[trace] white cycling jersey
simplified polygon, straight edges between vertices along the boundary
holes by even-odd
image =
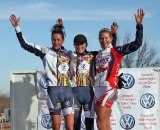
[[[53,48],[44,47],[37,44],[30,43],[26,42],[26,41],[23,36],[19,26],[17,26],[16,28],[15,26],[16,33],[19,41],[21,45],[21,47],[30,52],[35,54],[35,55],[40,57],[42,60],[44,68],[46,75],[46,79],[49,87],[50,86],[70,86],[71,82],[70,83],[69,71],[70,57],[68,51],[63,47],[60,48],[62,49],[56,50]]]

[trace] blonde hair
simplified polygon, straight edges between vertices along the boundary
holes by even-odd
[[[99,32],[99,39],[101,35],[101,34],[105,32],[106,34],[107,32],[112,39],[112,33],[110,29],[106,28],[102,28]]]

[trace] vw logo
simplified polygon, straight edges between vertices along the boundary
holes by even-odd
[[[125,89],[129,89],[134,85],[135,81],[134,77],[130,74],[129,74],[125,73],[127,74],[123,74],[122,78],[128,83],[124,83],[123,89],[124,88]]]
[[[52,124],[50,115],[48,114],[47,114],[43,116],[41,120],[41,123],[44,128],[48,129],[52,128]]]
[[[81,128],[85,130],[85,116],[83,114],[81,117]]]
[[[153,107],[155,103],[155,99],[153,95],[148,93],[147,93],[143,95],[142,94],[140,101],[140,102],[142,106],[143,107],[147,109],[152,108]]]
[[[39,82],[42,88],[47,89],[48,85],[46,78],[46,75],[44,75],[40,78]]]
[[[120,120],[120,124],[122,128],[128,130],[133,128],[135,124],[135,120],[133,116],[128,114],[126,114],[122,116]]]

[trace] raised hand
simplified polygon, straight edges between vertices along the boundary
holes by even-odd
[[[112,34],[116,34],[118,31],[118,24],[116,22],[113,22],[112,26],[111,24],[111,30]]]
[[[10,21],[13,26],[15,27],[19,25],[20,21],[20,16],[18,19],[13,13],[10,17]]]
[[[61,25],[63,25],[63,22],[61,18],[59,18],[56,22],[56,24]]]
[[[138,9],[137,12],[137,14],[135,14],[135,19],[137,23],[138,24],[142,24],[145,13],[144,12],[142,9]]]

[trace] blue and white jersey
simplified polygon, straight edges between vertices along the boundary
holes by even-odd
[[[17,37],[21,45],[21,47],[30,52],[35,54],[37,56],[41,58],[43,63],[44,69],[46,74],[46,78],[47,80],[48,86],[71,86],[70,78],[70,74],[69,70],[70,62],[71,59],[69,54],[67,50],[63,47],[60,48],[62,49],[56,50],[54,48],[44,47],[37,44],[30,43],[26,42],[26,41],[23,36],[19,26],[15,27]]]

